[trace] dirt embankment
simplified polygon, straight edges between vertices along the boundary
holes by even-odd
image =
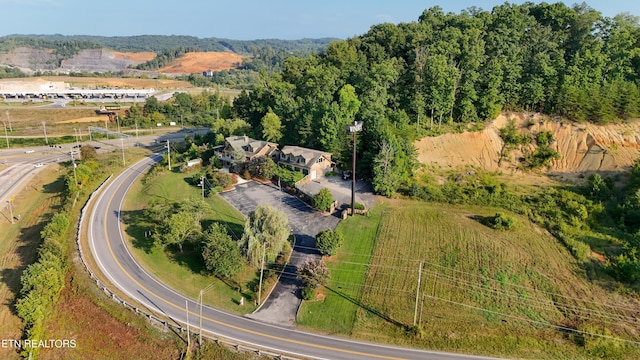
[[[461,168],[469,165],[491,171],[516,172],[518,167],[517,159],[523,155],[521,151],[512,151],[506,160],[499,162],[503,144],[498,132],[513,118],[520,132],[534,136],[541,131],[551,131],[556,139],[550,146],[561,154],[561,159],[553,161],[548,171],[557,174],[575,174],[587,172],[616,172],[625,170],[637,160],[640,154],[640,121],[600,126],[586,123],[574,123],[566,121],[553,121],[537,114],[503,114],[487,125],[485,129],[479,132],[466,132],[459,134],[448,134],[436,137],[426,137],[414,143],[418,151],[418,159],[422,164],[433,165],[445,168]]]

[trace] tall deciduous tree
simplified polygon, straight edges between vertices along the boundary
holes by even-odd
[[[241,255],[239,246],[229,235],[223,225],[219,223],[214,223],[211,227],[204,232],[202,236],[203,250],[202,254],[206,269],[215,276],[221,278],[228,278],[233,276],[239,272],[242,268],[245,260]]]
[[[244,228],[244,233],[240,242],[240,246],[250,263],[256,266],[260,265],[263,255],[266,262],[271,262],[275,261],[278,255],[283,249],[290,233],[290,230],[287,218],[283,212],[269,205],[258,205],[255,211],[250,212],[246,220]]]
[[[261,122],[263,137],[264,140],[270,142],[278,142],[282,137],[282,124],[279,116],[270,111],[262,118]]]

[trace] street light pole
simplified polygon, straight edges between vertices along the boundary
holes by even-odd
[[[352,195],[351,200],[351,216],[354,216],[355,212],[355,193],[356,171],[356,133],[362,131],[362,121],[355,121],[351,124],[346,126],[347,133],[353,134],[353,144],[352,167],[352,184],[351,191]]]

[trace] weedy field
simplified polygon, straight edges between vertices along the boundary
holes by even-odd
[[[384,210],[374,210],[370,218],[347,220],[338,226],[345,234],[345,244],[334,258],[327,259],[333,276],[325,291],[325,300],[306,304],[300,310],[301,322],[310,327],[372,341],[380,341],[450,351],[498,356],[529,358],[589,358],[602,355],[611,358],[633,358],[640,348],[622,339],[638,340],[637,316],[639,307],[622,296],[589,283],[583,271],[564,247],[548,234],[521,217],[517,217],[517,227],[509,232],[490,229],[474,219],[495,214],[495,209],[481,207],[455,206],[400,200],[385,200]],[[323,319],[330,310],[339,326],[329,326]],[[376,234],[371,237],[355,235],[354,228]],[[373,250],[367,252],[367,242]]]

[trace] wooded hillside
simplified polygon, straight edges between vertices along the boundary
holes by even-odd
[[[637,83],[640,73],[640,29],[637,18],[629,15],[607,18],[585,4],[568,7],[562,3],[517,5],[506,3],[486,11],[474,7],[457,14],[445,13],[438,7],[427,9],[419,17],[417,22],[374,25],[365,35],[331,43],[321,54],[303,59],[291,57],[285,62],[281,73],[263,77],[253,92],[240,95],[234,102],[236,113],[251,124],[259,136],[262,131],[261,120],[271,111],[281,119],[283,127],[282,143],[307,146],[332,152],[338,164],[346,164],[350,157],[345,125],[355,119],[364,121],[364,130],[358,143],[360,158],[359,174],[373,178],[380,192],[388,184],[401,184],[411,172],[414,162],[412,140],[424,135],[452,129],[463,130],[467,124],[494,118],[503,110],[542,112],[575,120],[599,123],[638,117],[640,96]]]

